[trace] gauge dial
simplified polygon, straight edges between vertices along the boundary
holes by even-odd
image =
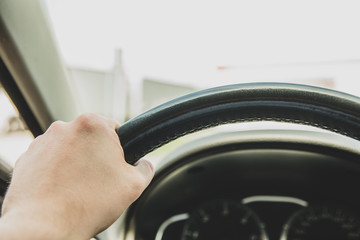
[[[301,210],[291,217],[289,221],[284,226],[281,240],[314,240],[325,239],[348,240],[360,240],[360,225],[359,218],[352,213],[340,208],[324,206],[319,207],[311,207]]]
[[[252,210],[241,204],[232,200],[214,200],[204,204],[196,209],[190,216],[190,217],[185,224],[181,240],[266,240],[268,239],[265,232],[264,226]]]

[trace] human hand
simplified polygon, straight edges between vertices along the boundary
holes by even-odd
[[[35,139],[28,149],[18,160],[14,169],[12,180],[4,200],[0,222],[0,239],[18,239],[16,233],[21,232],[21,240],[25,235],[27,239],[89,239],[112,224],[132,202],[136,200],[152,179],[153,175],[153,168],[149,162],[141,160],[134,167],[125,162],[123,151],[115,131],[119,126],[116,122],[91,114],[81,116],[69,123],[59,122],[53,123],[45,133]]]

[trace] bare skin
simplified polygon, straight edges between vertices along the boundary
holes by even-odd
[[[134,166],[125,163],[122,147],[114,130],[120,126],[112,120],[103,118],[96,115],[88,114],[81,116],[69,123],[61,122],[55,122],[49,128],[46,133],[36,138],[25,153],[17,161],[10,186],[4,200],[0,222],[0,239],[66,239],[87,240],[108,227],[118,218],[131,203],[137,199],[152,179],[154,171],[150,163],[142,159]]]

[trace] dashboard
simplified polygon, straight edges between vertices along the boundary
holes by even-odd
[[[181,153],[173,154],[158,170],[152,183],[142,196],[126,213],[126,231],[124,239],[149,240],[237,240],[241,239],[256,240],[271,240],[360,239],[360,195],[357,187],[360,180],[359,155],[344,148],[332,144],[334,136],[323,133],[313,134],[309,139],[309,132],[297,131],[259,131],[253,133],[229,133],[217,135],[189,143],[187,147],[183,147]],[[350,142],[342,141],[345,146]]]

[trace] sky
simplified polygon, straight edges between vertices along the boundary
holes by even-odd
[[[169,80],[182,81],[194,84],[194,79],[205,81],[222,66],[240,67],[247,66],[265,66],[273,64],[304,63],[313,63],[360,59],[360,37],[359,30],[360,16],[358,12],[360,1],[322,1],[314,0],[310,1],[226,0],[184,0],[180,1],[152,0],[43,0],[52,23],[61,53],[66,63],[70,65],[83,66],[101,69],[110,68],[113,62],[114,49],[119,48],[123,50],[125,68],[130,75],[147,75]]]

